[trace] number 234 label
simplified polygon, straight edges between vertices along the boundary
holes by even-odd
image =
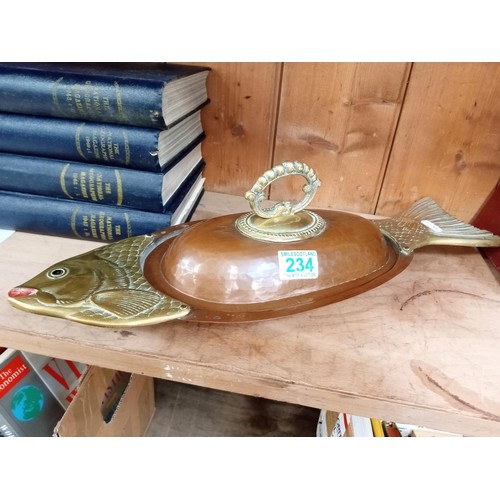
[[[319,272],[317,251],[313,250],[301,250],[293,251],[278,251],[279,271],[281,280],[300,279],[317,279]]]

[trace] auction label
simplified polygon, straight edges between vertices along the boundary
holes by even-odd
[[[278,251],[278,255],[280,278],[281,280],[302,279],[317,279],[319,272],[317,251],[313,250],[287,250],[282,251]]]

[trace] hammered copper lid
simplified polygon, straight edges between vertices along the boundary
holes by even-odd
[[[342,212],[324,210],[308,211],[303,209],[311,200],[319,184],[314,171],[304,164],[297,162],[287,162],[265,173],[246,195],[254,211],[248,213],[223,216],[191,225],[182,234],[159,245],[147,258],[144,269],[145,276],[152,285],[164,293],[190,305],[193,312],[184,319],[215,321],[247,321],[288,314],[345,298],[371,286],[382,275],[386,276],[399,261],[409,262],[408,258],[402,259],[391,241],[385,238],[373,222],[360,216]],[[296,205],[283,201],[270,209],[262,209],[260,205],[264,191],[269,183],[283,176],[299,174],[307,179],[304,199]]]

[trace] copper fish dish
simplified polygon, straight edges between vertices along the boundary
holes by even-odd
[[[301,162],[285,162],[265,172],[245,196],[253,210],[249,213],[228,215],[166,228],[149,235],[131,237],[60,262],[9,292],[9,303],[24,311],[58,317],[86,324],[110,327],[148,325],[173,320],[204,322],[243,322],[264,320],[302,312],[352,297],[384,283],[404,270],[410,263],[416,248],[431,245],[500,246],[500,237],[462,222],[449,215],[430,198],[422,199],[398,218],[371,220],[361,216],[333,210],[306,210],[320,184],[314,170]],[[262,208],[265,189],[274,181],[287,175],[299,175],[305,177],[304,196],[298,203],[282,202],[271,208]]]

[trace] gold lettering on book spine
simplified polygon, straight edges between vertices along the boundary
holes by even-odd
[[[63,169],[61,170],[60,179],[60,185],[62,190],[66,197],[70,199],[74,199],[75,198],[71,195],[67,189],[66,182],[66,175],[70,166],[69,162],[68,164],[64,165]]]
[[[97,201],[97,198],[95,186],[95,173],[93,168],[90,168],[88,178],[88,188],[90,195],[91,200],[93,201]]]
[[[80,116],[85,116],[83,108],[81,90],[81,85],[77,83],[76,82],[73,86],[73,95],[76,108],[77,111]]]
[[[127,233],[127,237],[133,236],[132,228],[130,219],[128,213],[125,213],[124,216],[126,221]]]
[[[125,152],[125,165],[127,165],[127,167],[130,163],[130,154],[131,156],[130,149],[130,145],[128,135],[126,131],[123,131],[123,135]]]
[[[114,85],[116,96],[116,102],[119,120],[119,122],[124,122],[126,121],[124,112],[122,99],[120,86],[118,82],[114,81]]]
[[[120,173],[117,168],[116,170],[115,168],[116,186],[116,204],[118,205],[122,205],[123,201],[123,188],[122,179]]]
[[[112,136],[112,132],[108,130],[107,130],[103,127],[101,127],[100,132],[100,153],[102,156],[104,162],[108,163],[110,159],[109,160],[107,149],[107,136]]]
[[[81,139],[83,130],[85,126],[85,123],[83,123],[77,127],[75,134],[75,146],[78,153],[85,161],[89,161],[85,155],[81,146]]]
[[[77,208],[75,209],[74,209],[71,215],[70,223],[71,225],[71,229],[74,235],[78,237],[81,237],[79,233],[78,232],[76,225],[76,220],[78,213],[79,209]]]
[[[97,192],[98,200],[103,201],[105,200],[105,197],[103,185],[103,177],[101,173],[98,173],[97,176]]]

